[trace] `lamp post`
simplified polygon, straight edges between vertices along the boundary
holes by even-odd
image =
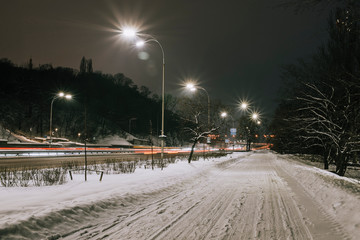
[[[187,83],[189,84],[186,84],[186,88],[190,90],[191,91],[196,91],[196,89],[200,89],[204,91],[206,93],[207,97],[207,106],[208,104],[207,109],[208,107],[207,112],[208,110],[207,114],[208,114],[207,118],[208,122],[208,126],[210,129],[210,98],[208,92],[203,87],[199,86],[195,86],[195,85],[191,83]]]
[[[231,128],[230,130],[230,133],[235,133],[233,134],[236,135],[236,129],[234,126],[235,125],[234,122],[234,118],[226,112],[222,112],[221,115],[222,118],[227,118],[225,117],[230,116],[232,120],[232,128],[235,129],[234,131],[235,131],[235,132],[232,132]],[[234,152],[235,138],[235,137],[233,137],[233,150]]]
[[[73,97],[70,94],[66,94],[62,92],[59,93],[52,98],[50,112],[50,144],[49,144],[51,148],[52,140],[52,122],[53,108],[53,104],[56,99],[60,98],[64,98],[64,97],[69,100]]]
[[[164,134],[164,118],[165,104],[164,106],[165,98],[165,57],[164,50],[160,42],[154,37],[148,34],[146,34],[138,33],[136,29],[132,28],[124,28],[121,32],[124,36],[128,38],[142,37],[146,40],[141,40],[136,42],[136,46],[138,47],[142,47],[145,43],[151,42],[155,42],[160,47],[162,55],[162,110],[161,131],[161,135],[159,136],[161,139],[161,160],[163,160],[164,150],[164,138],[167,138]]]
[[[222,118],[227,118],[225,117],[230,116],[232,120],[232,128],[234,129],[235,127],[234,121],[235,122],[233,117],[226,112],[222,112],[221,115]],[[244,101],[245,102],[240,103],[240,109],[243,111],[248,110],[249,105],[248,103]],[[255,121],[258,117],[258,114],[254,112],[252,115],[252,117]],[[235,139],[234,137],[233,145],[233,149],[234,151],[234,147]],[[236,134],[236,129],[233,131],[235,131],[235,136]]]

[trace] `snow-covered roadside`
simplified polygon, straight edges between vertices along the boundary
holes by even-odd
[[[171,164],[163,170],[157,169],[153,170],[141,168],[136,169],[135,173],[129,174],[104,175],[102,182],[99,182],[99,175],[94,174],[88,176],[88,181],[84,183],[84,175],[74,175],[74,180],[60,186],[4,188],[0,186],[0,237],[2,229],[19,224],[28,224],[29,219],[47,219],[47,224],[52,225],[49,221],[53,221],[53,224],[66,219],[66,214],[72,214],[71,211],[67,212],[66,210],[72,209],[78,206],[86,211],[88,207],[92,208],[98,204],[111,204],[111,199],[114,197],[118,198],[123,196],[125,201],[132,202],[132,196],[140,197],[150,193],[164,189],[200,174],[208,169],[215,164],[224,161],[230,157],[222,157],[206,160],[193,161],[190,165],[185,161],[179,161],[175,164]],[[55,212],[61,212],[61,216],[50,218],[46,218]],[[248,155],[251,153],[237,153],[236,156]],[[35,228],[42,226],[34,226]]]
[[[279,160],[283,160],[281,166],[286,172],[297,180],[303,187],[306,191],[323,209],[327,213],[349,233],[354,236],[354,239],[360,239],[360,181],[346,177],[342,177],[328,171],[300,163],[289,159],[287,156],[277,155]]]
[[[61,186],[18,188],[0,188],[0,239],[24,239],[62,238],[67,239],[174,239],[212,239],[270,239],[360,239],[360,217],[357,209],[360,204],[359,193],[359,183],[350,179],[342,178],[317,168],[307,166],[294,161],[285,156],[266,151],[259,151],[255,153],[236,153],[218,159],[200,160],[189,164],[184,160],[171,165],[163,170],[137,169],[134,174],[105,175],[101,183],[98,175],[89,175],[89,182],[84,182],[84,175],[75,175],[73,180]],[[332,231],[333,225],[338,229]],[[313,209],[315,214],[309,214]]]

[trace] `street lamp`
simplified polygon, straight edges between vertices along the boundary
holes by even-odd
[[[242,102],[244,103],[241,103],[240,107],[242,110],[246,110],[248,108],[248,104],[246,102]]]
[[[258,118],[258,114],[257,113],[253,113],[252,116],[251,116],[254,121],[256,121]]]
[[[208,117],[208,126],[210,129],[210,98],[208,93],[203,87],[197,86],[196,86],[192,83],[187,83],[186,86],[186,88],[193,92],[197,90],[197,89],[201,89],[202,90],[206,93],[207,97],[208,105],[208,114],[207,119]]]
[[[50,112],[50,147],[52,143],[52,121],[53,105],[54,101],[59,98],[64,98],[68,100],[70,100],[72,97],[72,95],[63,93],[64,92],[61,92],[59,93],[52,98]]]
[[[129,27],[125,27],[124,29],[123,27],[122,34],[127,38],[135,38],[137,35],[137,30],[135,28]]]
[[[236,128],[233,126],[235,125],[234,122],[234,118],[226,112],[222,112],[221,115],[222,118],[226,118],[226,117],[230,116],[230,117],[232,120],[232,129],[230,129],[230,134],[234,136],[232,136],[233,138],[233,150],[234,152],[235,138],[236,132]]]
[[[136,29],[135,28],[127,27],[128,28],[124,28],[121,32],[124,36],[128,38],[142,37],[146,40],[140,40],[136,42],[136,47],[141,47],[145,45],[145,43],[151,42],[155,42],[160,47],[162,54],[162,116],[161,131],[161,135],[159,136],[161,139],[161,159],[163,159],[164,149],[164,138],[166,137],[164,134],[164,116],[165,104],[164,106],[165,98],[165,57],[164,50],[160,42],[154,37],[148,34],[146,34],[138,33]]]
[[[222,118],[226,118],[226,117],[230,116],[231,120],[232,118],[233,125],[232,125],[234,129],[234,117],[233,119],[232,115],[230,115],[226,112],[222,112],[221,115]]]

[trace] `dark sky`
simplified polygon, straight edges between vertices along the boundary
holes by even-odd
[[[182,91],[180,85],[185,78],[196,78],[199,84],[208,91],[211,99],[219,99],[226,104],[235,105],[240,99],[247,98],[253,102],[253,107],[264,113],[272,112],[276,106],[277,92],[280,85],[280,65],[296,62],[298,58],[310,56],[326,38],[327,11],[307,11],[296,15],[292,10],[276,7],[280,0],[141,0],[114,0],[110,1],[92,0],[63,0],[59,1],[47,0],[13,0],[2,1],[0,11],[0,58],[8,58],[16,64],[23,64],[32,58],[35,66],[40,64],[51,63],[54,67],[61,66],[79,69],[80,61],[83,56],[92,59],[94,70],[112,74],[120,72],[131,78],[138,86],[145,85],[153,92],[161,93],[161,51],[157,45],[148,45],[145,50],[149,55],[149,60],[139,60],[138,51],[119,39],[117,31],[122,25],[135,24],[141,27],[142,32],[151,34],[161,43],[165,51],[166,69],[166,93],[180,95]]]

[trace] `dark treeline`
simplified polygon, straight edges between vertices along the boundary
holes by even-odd
[[[291,65],[284,67],[283,78],[286,83],[284,88],[283,99],[277,108],[272,126],[275,135],[274,144],[274,149],[280,152],[295,153],[306,153],[322,155],[325,169],[331,164],[336,164],[336,173],[343,176],[350,162],[358,162],[360,147],[360,9],[358,1],[342,1],[343,5],[335,9],[330,15],[328,23],[329,38],[327,43],[323,44],[310,59],[301,60],[298,64]]]
[[[5,128],[17,133],[35,136],[49,136],[50,107],[52,99],[61,91],[72,95],[73,99],[69,101],[58,97],[53,103],[53,124],[54,136],[68,138],[72,140],[81,140],[86,135],[90,142],[102,137],[110,135],[121,135],[131,127],[131,133],[139,137],[148,137],[151,133],[154,137],[160,135],[161,125],[161,99],[157,94],[152,95],[148,88],[143,86],[139,87],[130,79],[121,73],[113,75],[93,71],[92,60],[83,58],[80,63],[80,71],[68,68],[59,67],[55,68],[46,63],[34,69],[31,58],[26,66],[17,66],[7,59],[0,60],[0,115],[0,125]],[[179,126],[178,118],[173,111],[166,109],[165,117],[166,134],[173,137],[168,140],[170,144],[175,141],[178,145],[182,137]],[[166,96],[168,109],[173,99],[171,96]]]

